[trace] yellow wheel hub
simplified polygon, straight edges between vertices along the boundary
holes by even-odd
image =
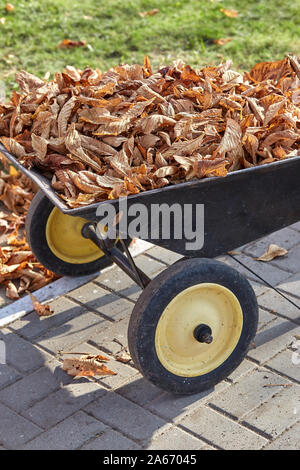
[[[75,217],[64,214],[55,207],[50,214],[46,226],[46,239],[50,249],[59,259],[72,264],[82,264],[92,262],[105,255],[91,240],[84,238],[81,232],[82,228],[88,221],[80,217]]]
[[[214,370],[219,366],[230,356],[237,344],[241,334],[243,322],[243,313],[237,297],[228,289],[221,285],[212,283],[203,283],[188,288],[179,293],[166,307],[157,325],[155,337],[155,346],[157,355],[162,365],[169,371],[177,376],[192,377],[203,375]],[[198,325],[206,325],[211,331],[212,340],[210,343],[200,342],[195,337]]]

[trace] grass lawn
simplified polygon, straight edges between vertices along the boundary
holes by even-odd
[[[205,64],[217,64],[223,59],[232,58],[235,68],[246,69],[260,61],[281,59],[286,52],[300,54],[300,0],[145,0],[12,0],[15,9],[8,13],[5,8],[6,1],[0,1],[0,79],[6,83],[8,91],[14,87],[14,71],[23,68],[42,77],[48,72],[52,73],[72,64],[82,69],[87,65],[105,70],[114,65],[125,62],[142,62],[144,55],[148,54],[154,67],[168,63],[177,58],[182,58],[191,65],[200,67]],[[63,39],[86,41],[86,46],[74,49],[62,49],[57,47]],[[229,18],[221,12],[221,8],[238,10],[238,18]],[[158,14],[141,18],[139,13],[150,10],[159,8]],[[222,38],[232,38],[225,45],[219,46],[213,41]]]

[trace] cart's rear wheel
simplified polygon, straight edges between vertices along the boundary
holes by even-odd
[[[132,314],[128,330],[128,339],[130,352],[135,363],[143,375],[157,386],[172,393],[183,394],[192,394],[208,389],[228,376],[243,360],[256,333],[258,314],[256,297],[250,284],[240,273],[223,263],[214,260],[193,258],[176,263],[156,277],[145,289],[138,300]]]
[[[110,265],[111,261],[92,241],[83,237],[81,231],[87,220],[80,217],[75,217],[64,214],[56,208],[43,192],[39,191],[36,195],[31,203],[26,219],[26,236],[32,251],[37,259],[48,269],[60,275],[66,275],[75,276],[93,273]],[[118,248],[122,249],[120,245],[119,243]]]

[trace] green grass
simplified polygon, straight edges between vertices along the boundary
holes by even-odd
[[[148,54],[154,67],[172,62],[175,58],[182,58],[193,66],[218,63],[223,59],[232,58],[235,68],[248,69],[259,61],[280,59],[288,52],[300,54],[300,0],[226,0],[222,1],[202,0],[46,0],[11,0],[16,9],[9,13],[5,10],[6,1],[0,0],[0,18],[5,18],[5,24],[0,24],[0,80],[4,80],[9,91],[14,87],[14,77],[15,71],[23,68],[42,77],[48,72],[52,73],[72,64],[82,69],[87,65],[105,70],[110,67],[122,63],[142,62],[144,55]],[[76,40],[85,40],[87,46],[68,50],[58,48],[59,43],[66,38]],[[238,18],[228,18],[220,10],[221,8],[236,9],[239,13]],[[142,18],[137,13],[158,8],[160,12],[154,16]],[[218,46],[212,42],[216,39],[231,37],[232,41],[223,46]]]

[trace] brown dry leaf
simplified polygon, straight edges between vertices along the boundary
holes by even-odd
[[[178,172],[178,168],[175,166],[164,166],[166,167],[162,167],[155,171],[154,176],[156,176],[158,178],[162,178],[176,174]]]
[[[233,9],[227,9],[221,8],[220,11],[226,16],[232,18],[237,18],[239,14],[237,13],[239,12]]]
[[[6,234],[6,246],[0,247],[0,283],[5,287],[7,297],[13,300],[17,299],[28,289],[35,290],[47,284],[58,277],[42,266],[34,257],[27,244],[24,234],[25,217],[31,201],[36,191],[35,185],[23,175],[10,165],[6,167],[9,172],[7,173],[0,171],[0,199],[10,211],[0,211],[0,230]]]
[[[218,159],[211,160],[205,159],[207,160],[196,160],[194,163],[194,169],[195,175],[199,178],[201,178],[205,176],[210,174],[214,174],[217,171],[222,172],[226,175],[227,173],[226,166],[228,162],[229,161],[223,158],[216,158]]]
[[[242,142],[245,148],[251,156],[254,163],[257,163],[257,152],[259,145],[259,141],[255,135],[251,134],[245,134],[242,140]]]
[[[242,136],[242,133],[240,125],[238,122],[230,118],[228,118],[226,123],[226,127],[224,135],[217,150],[218,155],[219,154],[225,154],[225,153],[235,149],[240,145]]]
[[[166,116],[153,114],[153,115],[145,117],[141,122],[140,125],[141,129],[145,135],[150,134],[155,131],[160,127],[173,126],[177,123],[176,122],[175,120],[171,118]]]
[[[65,141],[65,145],[70,153],[70,158],[85,163],[89,166],[97,171],[101,171],[101,167],[97,161],[89,156],[83,149],[81,145],[81,139],[79,134],[76,130],[74,122],[70,127],[67,135]]]
[[[148,76],[152,75],[152,71],[150,61],[148,56],[146,55],[144,58],[144,62],[143,66],[144,72],[146,77],[150,77]]]
[[[115,356],[115,359],[118,361],[126,364],[130,362],[131,361],[131,357],[130,355],[127,351],[123,351],[121,352]]]
[[[109,369],[106,365],[101,362],[109,360],[100,355],[83,355],[78,358],[70,358],[63,361],[62,369],[66,371],[70,375],[75,377],[73,378],[82,377],[89,377],[97,375],[103,376],[110,375],[117,375],[117,373]]]
[[[62,107],[58,115],[57,122],[58,132],[58,136],[61,137],[67,135],[68,121],[71,115],[72,111],[75,106],[77,99],[74,95],[69,100],[68,99]]]
[[[20,297],[16,286],[13,282],[9,280],[6,284],[6,295],[9,299],[13,300],[17,300]]]
[[[148,10],[150,11],[139,12],[139,16],[143,18],[148,16],[152,16],[157,14],[158,12],[159,14],[159,9],[155,8],[157,9]]]
[[[249,73],[241,74],[232,70],[230,60],[219,65],[194,69],[180,60],[153,72],[147,55],[143,64],[123,64],[104,72],[86,67],[84,71],[68,65],[61,73],[56,73],[53,80],[38,78],[22,70],[16,77],[21,92],[13,92],[10,102],[0,104],[0,141],[28,168],[35,167],[51,181],[56,192],[71,208],[120,197],[204,177],[225,176],[229,172],[298,155],[300,134],[299,89],[300,66],[296,56],[288,56],[280,61],[257,64]],[[0,198],[12,212],[24,214],[29,197],[25,188],[9,183],[0,174]],[[11,242],[16,246],[22,246],[22,237],[13,236]],[[1,231],[9,231],[9,224],[5,222],[1,224]]]
[[[214,43],[220,46],[221,46],[228,43],[228,42],[232,41],[232,38],[221,38],[213,40]]]
[[[41,160],[42,162],[45,158],[47,153],[48,145],[48,141],[44,138],[34,134],[33,133],[31,137],[32,139],[32,145],[33,149],[36,154],[37,158]]]
[[[23,92],[27,94],[28,93],[41,87],[45,85],[44,81],[40,79],[34,75],[23,70],[19,71],[21,72],[16,73],[16,80],[19,86]]]
[[[82,47],[86,45],[86,41],[80,41],[76,40],[64,39],[59,45],[60,48],[71,48]]]
[[[51,310],[49,305],[42,305],[32,293],[28,291],[27,293],[28,293],[32,301],[32,302],[34,309],[36,312],[40,317],[49,316],[53,314],[55,312]]]
[[[265,62],[257,63],[251,70],[248,75],[251,79],[258,83],[264,80],[276,80],[276,82],[281,78],[286,76],[289,72],[290,67],[287,58],[280,60],[272,62]]]
[[[284,256],[288,254],[288,252],[286,249],[282,248],[275,244],[270,244],[266,252],[262,255],[260,257],[256,258],[255,259],[259,261],[263,261],[267,262],[272,260],[277,257]]]

